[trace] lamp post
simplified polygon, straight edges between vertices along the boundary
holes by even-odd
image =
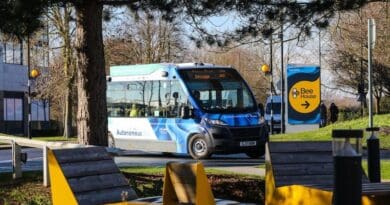
[[[34,68],[35,69],[27,69],[29,70],[28,83],[28,138],[31,139],[31,123],[32,119],[31,112],[31,80],[35,80],[40,74],[39,70]]]
[[[318,33],[318,39],[319,37],[318,42],[319,56],[318,55],[319,59],[319,65],[321,69],[321,54],[322,56],[321,49],[321,30],[319,30]]]
[[[28,113],[27,132],[27,136],[30,140],[31,138],[31,123],[32,119],[31,112],[31,81],[39,76],[39,70],[35,69],[31,69],[30,56],[30,36],[28,36],[27,39],[27,64],[28,73],[27,71],[28,79]]]
[[[27,41],[27,67],[28,71],[27,72],[28,82],[27,87],[28,85],[28,114],[27,131],[27,136],[30,140],[31,138],[31,81],[30,68],[31,64],[30,55],[30,37],[28,34]]]
[[[376,30],[375,23],[374,19],[368,19],[368,79],[369,107],[369,127],[372,128],[373,126],[373,102],[372,83],[373,85],[372,76],[372,51],[375,45],[375,35],[376,37],[375,30]]]
[[[280,36],[281,46],[281,133],[285,133],[285,89],[284,64],[284,46],[283,42],[284,37],[283,30],[283,20],[281,20],[281,32],[279,38]]]
[[[374,19],[368,19],[368,82],[369,104],[369,125],[366,130],[371,133],[369,138],[367,139],[368,155],[368,162],[369,178],[371,182],[380,182],[380,162],[379,143],[379,139],[375,136],[375,132],[379,131],[378,127],[374,127],[373,116],[373,100],[372,83],[373,85],[372,76],[372,52],[375,46],[376,36],[376,28]]]
[[[273,36],[271,33],[270,40],[270,66],[269,66],[266,64],[263,65],[261,69],[264,74],[270,76],[270,95],[271,99],[270,104],[270,133],[273,134],[273,96]]]
[[[263,64],[265,65],[262,65],[261,70],[265,75],[269,75],[270,77],[270,95],[271,99],[270,106],[271,104],[270,111],[270,132],[272,135],[273,131],[273,99],[272,86],[273,82],[272,71],[272,67],[270,68],[271,67],[266,64]],[[266,109],[264,110],[267,110],[267,106]],[[272,52],[271,55],[272,57]],[[272,63],[271,64],[272,66]]]
[[[362,146],[361,142],[363,135],[363,130],[333,130],[332,133],[333,142],[332,140],[333,152],[334,174],[333,201],[333,205],[344,205],[346,204],[361,205],[362,183],[362,170],[361,166],[362,150]]]

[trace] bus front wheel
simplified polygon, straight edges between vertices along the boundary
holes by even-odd
[[[210,146],[206,139],[203,135],[199,134],[195,134],[190,140],[188,144],[188,149],[190,154],[192,158],[197,159],[206,159],[210,157],[211,155],[211,151]]]

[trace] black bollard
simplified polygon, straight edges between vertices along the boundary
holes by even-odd
[[[380,152],[379,139],[376,137],[375,132],[379,131],[379,127],[373,127],[365,129],[367,130],[365,131],[370,132],[370,136],[367,140],[367,153],[368,173],[368,177],[371,183],[379,183],[381,182],[380,163]]]
[[[361,159],[362,155],[361,140],[363,136],[363,130],[333,130],[332,133],[333,143],[334,177],[333,200],[333,205],[361,205],[362,203],[361,197],[362,193],[362,176]]]

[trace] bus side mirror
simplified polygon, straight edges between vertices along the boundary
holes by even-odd
[[[190,118],[190,108],[187,106],[182,106],[180,112],[180,116],[182,119],[186,119]]]
[[[259,103],[258,106],[259,111],[261,116],[264,116],[265,112],[264,109],[264,105],[261,103]]]

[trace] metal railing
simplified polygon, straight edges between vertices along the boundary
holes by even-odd
[[[22,151],[21,147],[30,147],[35,148],[42,149],[43,155],[43,186],[50,186],[49,175],[48,165],[47,150],[50,149],[57,149],[76,148],[87,147],[91,145],[85,145],[66,142],[49,142],[29,139],[20,137],[6,136],[0,136],[0,143],[10,144],[12,148],[12,172],[14,180],[22,177],[22,158],[21,160]]]

